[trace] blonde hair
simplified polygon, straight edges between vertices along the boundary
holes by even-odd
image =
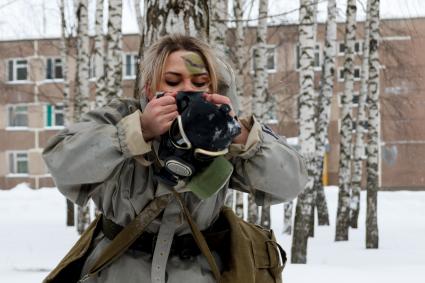
[[[151,93],[155,93],[161,80],[166,59],[173,52],[182,50],[194,52],[200,55],[206,66],[210,79],[210,92],[216,93],[218,89],[218,83],[219,79],[217,73],[217,59],[213,51],[209,45],[203,41],[193,37],[179,34],[171,34],[161,38],[153,44],[145,51],[140,68],[141,74],[139,84],[139,88],[142,92],[142,96],[146,96],[146,88],[150,88]]]

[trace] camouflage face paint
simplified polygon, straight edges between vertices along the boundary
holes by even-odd
[[[191,74],[197,74],[204,73],[206,72],[206,68],[204,63],[200,55],[199,55],[196,53],[192,52],[182,56],[182,58],[185,62],[186,67],[190,73]]]

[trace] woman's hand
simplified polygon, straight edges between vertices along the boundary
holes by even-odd
[[[235,117],[236,115],[233,109],[230,98],[226,96],[215,94],[205,93],[204,96],[205,100],[206,100],[217,105],[219,105],[226,104],[230,106],[231,110],[228,114],[232,117]],[[238,144],[245,144],[247,140],[249,132],[247,128],[241,123],[240,125],[241,127],[241,133],[237,136],[234,138],[232,142]]]
[[[146,141],[152,140],[154,137],[159,136],[166,132],[170,127],[173,121],[178,115],[177,107],[175,97],[177,94],[177,92],[166,92],[163,96],[158,98],[154,97],[148,102],[141,116],[141,125],[143,136]]]

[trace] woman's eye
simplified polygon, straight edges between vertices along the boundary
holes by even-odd
[[[207,85],[209,83],[207,82],[192,82],[194,86],[199,87],[203,87]]]
[[[166,80],[166,84],[170,86],[176,86],[181,82],[177,81],[172,81]]]

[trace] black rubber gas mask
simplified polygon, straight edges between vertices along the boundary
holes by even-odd
[[[163,162],[163,167],[157,175],[161,180],[170,185],[175,186],[179,179],[192,176],[207,167],[216,157],[224,155],[228,152],[228,148],[234,137],[240,134],[241,129],[239,123],[232,117],[228,114],[231,110],[229,105],[225,105],[218,106],[203,99],[203,92],[178,92],[176,98],[176,102],[179,114],[172,124],[168,132],[162,135],[157,157]]]

